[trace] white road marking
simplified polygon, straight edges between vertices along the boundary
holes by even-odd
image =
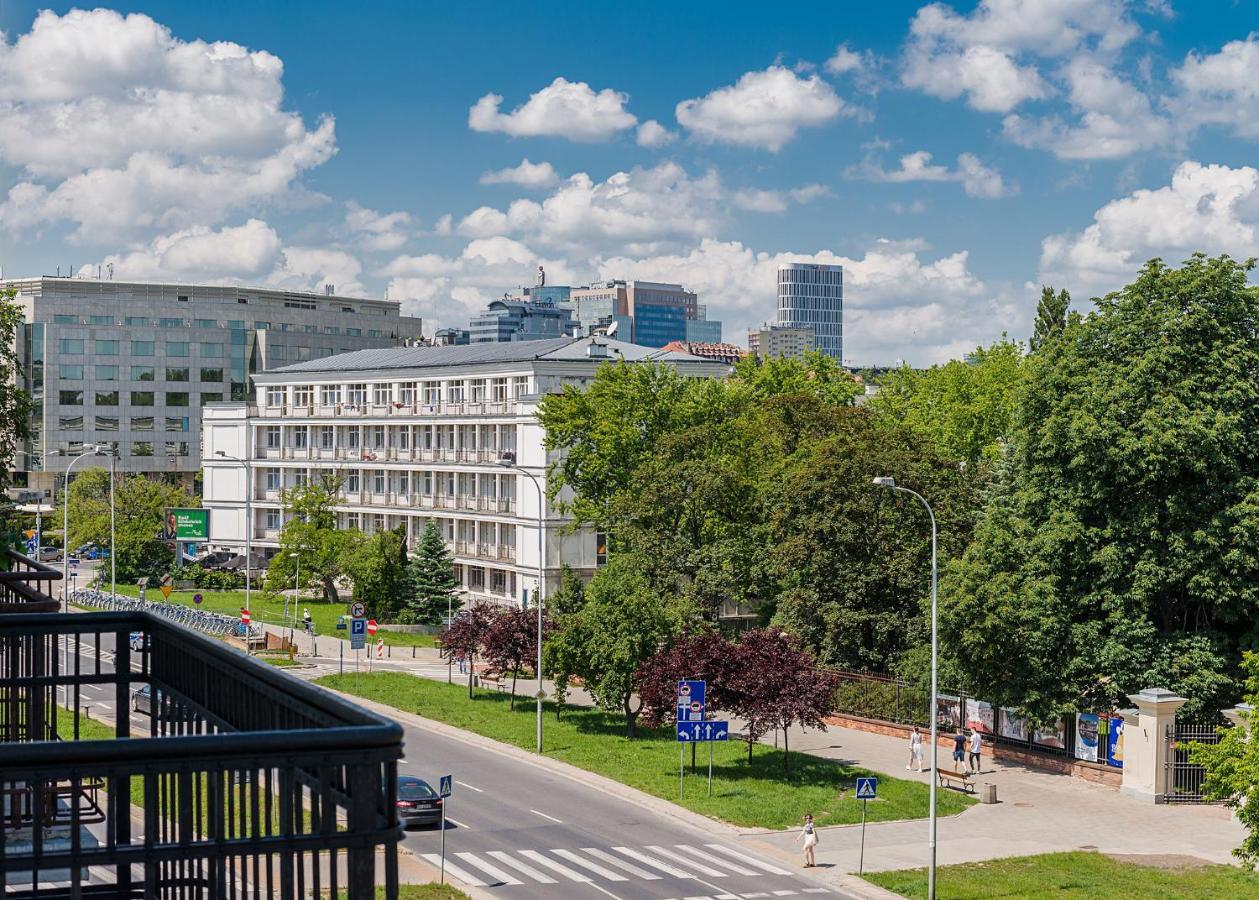
[[[554,817],[534,809],[530,809],[529,811],[539,816],[549,820],[558,824],[563,824],[562,821]]]
[[[485,882],[467,872],[451,861],[446,859],[445,866],[445,871],[469,886],[488,886]],[[440,868],[442,863],[441,858],[438,854],[426,853],[420,855],[434,866]]]
[[[706,844],[707,847],[720,853],[734,858],[773,874],[786,875],[792,875],[796,873],[761,861],[753,857],[741,854],[737,851],[720,844]]]
[[[463,787],[471,790],[478,793],[484,793],[484,790],[471,785],[461,781],[456,780],[455,783]]]
[[[754,876],[759,877],[762,873],[756,870],[750,869],[736,863],[728,861],[724,859],[716,860],[709,854],[705,854],[705,851],[698,847],[682,844],[683,845],[675,845],[680,849],[698,856],[705,856],[710,860],[716,862],[720,865],[724,866],[739,875]]]
[[[727,877],[728,873],[705,866],[696,860],[672,851],[658,845],[647,845],[646,849],[687,866],[709,877]]]
[[[746,893],[739,895],[747,900],[752,900],[752,898],[761,898],[771,896],[766,892],[756,892],[752,893]]]
[[[555,884],[557,880],[512,857],[504,851],[487,851],[488,855],[499,861],[544,884]]]
[[[617,851],[675,877],[686,879],[694,879],[693,875],[666,864],[628,847],[612,847]]]
[[[473,866],[485,872],[498,883],[509,885],[522,885],[523,882],[493,865],[478,858],[472,852],[456,852],[456,856]]]
[[[469,828],[469,826],[452,818],[447,815],[445,818],[446,822],[460,828]]]
[[[793,896],[797,894],[796,890],[777,890],[772,892],[774,896]]]
[[[573,881],[588,883],[592,881],[589,877],[552,860],[546,857],[537,851],[529,850],[521,850],[520,854],[556,872]]]
[[[612,881],[628,881],[625,877],[605,867],[592,862],[569,850],[563,849],[552,849],[553,853],[597,874]]]
[[[619,868],[645,880],[659,880],[660,876],[613,856],[598,848],[584,847],[582,850]]]
[[[820,887],[812,887],[810,888],[804,888],[802,892],[808,894],[816,894],[829,893],[832,891],[828,888]]]

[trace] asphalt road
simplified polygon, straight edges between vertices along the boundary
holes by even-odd
[[[779,897],[843,897],[790,862],[754,855],[716,829],[707,833],[684,822],[607,795],[593,787],[452,737],[405,725],[405,757],[398,772],[422,777],[436,787],[442,774],[454,775],[454,794],[447,800],[446,871],[453,878],[509,900],[562,897],[627,900],[642,898],[685,898],[691,900],[750,900]],[[420,826],[405,832],[406,849],[436,866],[440,863],[442,829]],[[111,688],[85,686],[78,701],[96,718],[114,719],[118,712]],[[149,716],[126,709],[135,735],[149,733]],[[113,667],[112,645],[105,639],[100,652],[102,669]],[[95,666],[96,649],[80,648],[84,670]]]

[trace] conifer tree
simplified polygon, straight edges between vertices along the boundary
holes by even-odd
[[[461,604],[451,556],[439,529],[433,520],[429,520],[422,534],[419,546],[409,565],[410,578],[413,590],[409,602],[411,609],[410,618],[415,622],[434,624],[441,622],[447,614],[458,610]]]

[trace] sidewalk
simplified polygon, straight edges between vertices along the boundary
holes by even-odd
[[[1142,855],[1174,854],[1217,863],[1232,863],[1231,849],[1239,845],[1246,833],[1226,809],[1212,806],[1172,806],[1141,803],[1105,786],[986,758],[976,782],[996,784],[999,802],[994,805],[977,804],[959,815],[938,819],[937,862],[942,865],[1071,850],[1096,850],[1106,853]],[[894,777],[929,783],[929,773],[907,772],[908,743],[901,739],[833,726],[824,732],[793,729],[789,740],[793,749],[859,766]],[[928,851],[928,822],[924,820],[867,824],[865,844],[865,871],[879,871],[926,866]],[[837,826],[822,829],[816,853],[818,864],[851,873],[857,870],[861,826]],[[763,835],[762,840],[778,849],[799,851],[796,833]],[[940,768],[951,769],[951,760],[940,750]]]

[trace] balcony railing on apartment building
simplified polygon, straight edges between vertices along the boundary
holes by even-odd
[[[511,415],[516,412],[516,400],[476,400],[474,401],[431,403],[409,402],[394,402],[382,404],[371,402],[358,402],[329,405],[315,403],[305,404],[262,405],[259,409],[259,414],[264,417],[311,418],[324,418],[354,416],[380,417],[397,416],[466,416]]]
[[[403,751],[399,726],[241,654],[234,649],[142,611],[58,615],[55,600],[32,585],[56,579],[57,573],[10,553],[14,571],[0,575],[0,892],[8,898],[117,897],[374,897],[377,884],[389,898],[397,895],[396,763]],[[111,705],[118,714],[89,719],[82,711],[94,701]],[[129,710],[148,711],[147,728],[134,733]]]

